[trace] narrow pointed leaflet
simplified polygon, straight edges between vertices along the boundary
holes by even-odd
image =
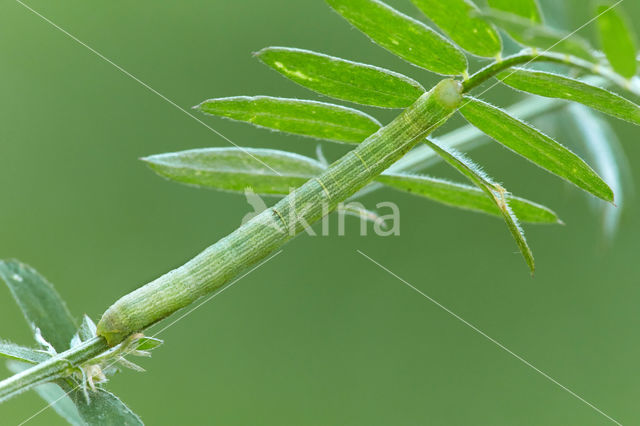
[[[300,85],[316,92],[333,98],[361,104],[389,108],[404,108],[409,106],[426,91],[417,81],[403,75],[382,68],[350,61],[306,50],[282,47],[268,47],[256,53],[257,57],[264,63],[286,77]]]
[[[614,194],[607,184],[582,159],[565,147],[536,129],[510,115],[504,111],[487,103],[468,96],[460,111],[467,121],[501,144],[548,171],[561,177],[582,189],[606,201],[613,202]]]
[[[527,243],[523,230],[520,226],[517,218],[511,209],[506,198],[507,192],[504,188],[490,179],[477,165],[460,153],[452,149],[440,145],[434,140],[426,139],[425,143],[439,155],[449,164],[470,180],[479,188],[484,191],[487,197],[494,202],[501,213],[509,230],[516,242],[518,247],[524,258],[532,274],[535,272],[535,264],[532,252]]]
[[[502,52],[502,41],[496,28],[481,16],[477,7],[471,0],[412,0],[415,5],[449,37],[459,46],[472,54],[483,57],[496,57]]]
[[[467,61],[465,55],[455,46],[445,38],[423,23],[397,11],[379,0],[326,0],[328,4],[354,26],[361,31],[377,44],[403,59],[415,65],[443,75],[462,75],[467,69]]]
[[[327,103],[305,100],[291,99],[262,96],[250,97],[241,96],[237,97],[210,99],[200,104],[196,108],[206,114],[227,118],[252,124],[256,126],[293,134],[326,140],[348,143],[359,143],[378,130],[381,126],[379,122],[372,117],[355,109]]]

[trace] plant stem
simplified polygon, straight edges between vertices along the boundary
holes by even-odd
[[[110,349],[105,339],[101,337],[95,337],[71,349],[56,355],[51,358],[0,382],[0,402],[42,383],[51,381],[55,379],[67,376],[73,372],[74,368]]]
[[[602,76],[612,81],[617,85],[636,94],[640,95],[640,89],[637,83],[626,79],[612,70],[570,55],[546,52],[547,53],[539,53],[535,50],[528,49],[491,64],[474,73],[470,78],[463,82],[463,94],[468,92],[505,70],[514,66],[536,62],[549,62],[563,64],[586,71],[590,73]]]

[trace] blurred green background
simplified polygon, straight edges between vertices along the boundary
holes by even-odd
[[[348,220],[347,237],[297,237],[278,257],[160,335],[167,344],[141,363],[150,371],[117,375],[108,386],[150,425],[195,424],[244,425],[527,425],[608,424],[607,419],[359,255],[363,251],[623,424],[640,424],[640,346],[637,337],[640,328],[639,205],[627,202],[617,238],[609,245],[602,236],[600,220],[584,195],[493,144],[473,151],[472,156],[513,192],[553,207],[568,226],[526,227],[539,270],[532,280],[502,221],[440,206],[422,199],[387,190],[367,196],[364,201],[370,208],[383,199],[397,202],[401,209],[401,237],[358,237],[358,220]],[[145,168],[138,158],[147,154],[229,144],[14,1],[0,2],[0,258],[16,257],[32,265],[53,282],[77,317],[87,312],[95,321],[115,299],[182,263],[238,226],[249,207],[242,196],[195,189],[164,181]],[[250,53],[270,44],[304,47],[409,73],[429,88],[436,76],[406,64],[371,43],[318,0],[259,0],[159,2],[150,0],[95,2],[30,0],[30,6],[186,109],[209,97],[264,94],[319,99],[261,65]],[[240,145],[294,150],[312,156],[315,142],[254,129],[204,116],[203,120]],[[0,286],[0,337],[31,345],[28,328],[5,286]],[[543,1],[548,19],[575,29],[588,20],[592,10],[584,0]],[[20,424],[46,405],[32,391],[0,406],[0,424]],[[634,169],[640,169],[637,127],[612,121]],[[28,422],[29,426],[65,424],[50,408]],[[498,88],[488,98],[505,106],[521,97]],[[622,6],[631,17],[640,18],[640,3],[627,0]],[[408,0],[389,2],[413,16],[419,16]],[[341,146],[327,146],[326,154],[333,159],[346,150]],[[430,173],[449,176],[449,170],[438,165]],[[593,24],[579,33],[594,40]],[[371,110],[384,121],[394,113]],[[640,172],[635,172],[635,185],[640,188]]]

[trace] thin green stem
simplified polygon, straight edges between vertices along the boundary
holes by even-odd
[[[0,402],[18,394],[42,383],[68,376],[79,366],[106,351],[110,348],[105,339],[101,337],[96,337],[85,342],[71,349],[56,355],[49,359],[4,380],[0,381]]]
[[[640,94],[639,88],[623,77],[609,69],[597,64],[592,63],[570,55],[547,52],[545,53],[539,53],[535,50],[525,50],[518,53],[491,64],[474,73],[471,77],[463,82],[463,93],[467,93],[505,70],[518,65],[528,64],[534,62],[548,62],[561,64],[580,69],[592,74],[600,75],[610,80],[619,86],[636,94]]]

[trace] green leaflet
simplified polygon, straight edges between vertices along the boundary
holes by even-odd
[[[240,96],[207,100],[195,107],[204,113],[250,123],[257,126],[289,133],[321,139],[349,143],[359,143],[378,130],[381,126],[379,122],[370,116],[354,109],[336,105],[314,101],[280,98],[264,96],[250,97]]]
[[[43,352],[25,347],[9,342],[0,340],[0,356],[33,364],[37,364],[50,358],[52,356]]]
[[[587,41],[575,35],[568,36],[568,34],[539,24],[533,24],[530,20],[522,18],[513,14],[490,9],[484,9],[482,14],[496,25],[508,32],[512,38],[523,45],[575,56],[586,60],[590,62],[597,62],[592,53],[589,45]]]
[[[95,392],[89,391],[90,402],[87,402],[81,388],[74,388],[69,385],[64,386],[62,381],[57,381],[66,392],[71,392],[69,395],[76,406],[80,417],[89,424],[102,425],[111,425],[144,426],[143,421],[117,397],[113,394],[101,388],[97,388]]]
[[[564,99],[577,102],[615,117],[640,125],[640,106],[626,99],[606,90],[560,75],[543,72],[518,69],[513,71],[505,71],[498,76],[504,83],[516,89],[542,96]]]
[[[255,54],[265,64],[297,83],[318,93],[334,98],[361,104],[389,108],[402,108],[410,106],[425,92],[424,88],[417,82],[403,75],[382,68],[350,61],[306,50],[282,47],[268,47]]]
[[[82,321],[81,325],[77,332],[73,335],[71,342],[71,349],[79,345],[83,342],[87,341],[96,336],[96,326],[94,322],[85,314]]]
[[[182,183],[231,191],[244,192],[248,187],[258,194],[288,194],[291,188],[300,186],[309,179],[320,174],[326,168],[320,162],[297,154],[268,149],[244,148],[207,148],[149,156],[142,159],[159,175]]]
[[[543,21],[541,12],[537,0],[488,0],[488,4],[491,8],[516,15],[525,19],[531,22],[541,24]]]
[[[496,57],[502,52],[502,41],[496,28],[490,23],[480,16],[478,8],[469,0],[412,0],[415,5],[450,38],[461,47],[472,54],[483,57]]]
[[[82,321],[81,325],[78,331],[78,336],[82,342],[89,340],[92,338],[96,337],[96,326],[94,322],[85,314]]]
[[[473,211],[485,213],[496,216],[502,217],[503,213],[493,199],[489,198],[483,190],[473,187],[422,175],[408,174],[398,174],[385,172],[375,180],[388,186],[426,197],[433,200],[450,206]],[[551,210],[543,206],[525,199],[506,194],[505,199],[512,209],[514,214],[523,222],[544,224],[561,223],[556,214]]]
[[[164,342],[163,340],[151,337],[142,337],[139,341],[138,345],[135,350],[142,351],[149,351],[155,349],[163,344]]]
[[[498,184],[493,182],[477,165],[460,153],[450,148],[446,148],[427,138],[424,142],[430,147],[448,163],[466,177],[484,192],[489,199],[493,202],[501,213],[527,264],[533,274],[535,270],[535,264],[532,252],[528,245],[523,231],[518,222],[518,218],[514,214],[509,205],[506,197],[507,191]]]
[[[603,50],[613,69],[622,76],[629,79],[635,75],[637,71],[636,46],[635,38],[632,32],[630,25],[620,11],[610,7],[610,5],[602,5],[597,8],[597,14],[600,15],[597,20],[601,43]]]
[[[513,117],[502,110],[472,97],[467,97],[467,101],[460,110],[464,117],[472,124],[498,142],[543,168],[561,177],[600,198],[612,202],[614,197],[612,190],[584,161],[560,144],[536,129]]]
[[[91,422],[85,422],[80,415],[76,406],[69,396],[62,389],[57,383],[46,383],[45,384],[39,385],[34,389],[39,396],[45,401],[62,417],[73,426],[80,426],[92,424]]]
[[[27,265],[14,260],[0,261],[0,278],[5,281],[30,326],[39,329],[42,337],[54,347],[58,353],[68,349],[72,337],[75,333],[77,326],[66,305],[50,283],[35,270]]]
[[[368,36],[373,41],[394,54],[415,65],[443,75],[461,75],[467,71],[467,60],[463,53],[446,39],[424,24],[399,12],[379,0],[326,0],[329,5],[353,25]]]

